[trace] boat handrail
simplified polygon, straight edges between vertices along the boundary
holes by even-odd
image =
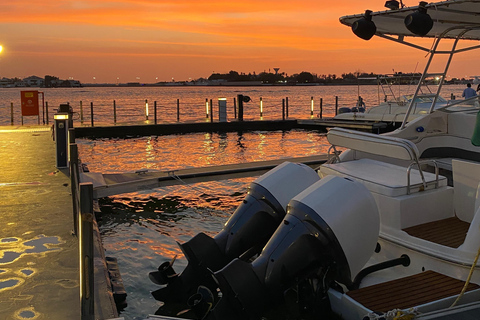
[[[410,176],[411,170],[413,166],[418,166],[419,173],[420,172],[422,172],[420,166],[420,165],[425,164],[432,164],[435,170],[435,188],[436,190],[439,186],[439,168],[437,162],[434,160],[422,160],[417,162],[419,163],[413,162],[408,166],[407,171],[407,194],[410,194]],[[425,183],[424,186],[425,188]]]
[[[448,104],[445,106],[440,107],[435,110],[437,111],[452,112],[460,112],[464,110],[458,110],[454,111],[452,110],[448,110],[449,108],[453,106],[465,104],[467,102],[469,102],[474,101],[472,102],[479,101],[480,103],[480,96],[475,96],[462,100],[456,101],[450,104]],[[477,106],[474,104],[473,104],[468,106],[472,108],[472,109],[476,109],[480,108],[480,104],[479,106]]]
[[[397,158],[403,160],[408,160],[418,162],[419,156],[419,151],[415,144],[409,140],[400,138],[347,129],[334,127],[328,131],[327,138],[328,142],[332,145],[373,154],[384,155],[393,158]]]
[[[426,181],[419,160],[419,152],[417,147],[412,141],[400,138],[376,134],[341,128],[331,128],[327,135],[327,140],[333,147],[335,155],[335,159],[339,160],[335,146],[347,148],[353,151],[357,151],[384,156],[397,159],[411,161],[410,165],[407,169],[407,186],[408,194],[410,191],[410,173],[412,165],[416,165],[420,175],[425,190],[427,186]],[[436,180],[436,189],[438,186],[438,174]],[[435,162],[435,167],[437,167]]]

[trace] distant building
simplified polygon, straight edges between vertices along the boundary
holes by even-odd
[[[29,76],[31,77],[24,78],[23,81],[24,82],[26,86],[33,87],[43,87],[45,83],[45,82],[44,78],[41,78],[37,76]]]

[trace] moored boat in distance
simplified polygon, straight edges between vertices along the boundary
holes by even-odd
[[[247,197],[218,235],[212,238],[201,233],[180,246],[188,260],[188,267],[180,275],[173,270],[173,261],[167,261],[149,275],[152,280],[164,287],[152,293],[158,300],[180,302],[194,319],[243,319],[280,318],[272,315],[272,310],[279,309],[290,318],[320,317],[320,312],[330,311],[346,320],[371,319],[433,319],[447,314],[453,319],[463,319],[468,312],[472,318],[480,316],[480,176],[480,105],[477,98],[436,107],[442,84],[441,81],[426,114],[409,121],[421,89],[418,85],[405,113],[403,121],[397,130],[380,135],[339,128],[332,128],[326,137],[331,145],[329,161],[316,171],[286,162],[252,182]],[[431,53],[420,81],[431,75],[444,77],[450,64],[450,58],[441,72],[430,73],[431,60],[438,55],[452,57],[457,53],[480,48],[477,43],[480,38],[480,0],[452,0],[403,8],[397,1],[387,1],[390,10],[340,17],[341,23],[351,27],[356,35],[368,41],[374,35]],[[435,38],[435,44],[429,48],[407,41],[418,37]],[[437,49],[440,42],[452,43],[451,50]],[[458,42],[463,42],[464,46],[457,50]]]

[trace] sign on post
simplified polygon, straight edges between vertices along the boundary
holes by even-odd
[[[39,115],[39,106],[38,91],[21,91],[21,106],[22,116],[28,116]]]
[[[23,117],[26,116],[37,116],[38,118],[38,122],[40,122],[39,113],[39,100],[38,96],[39,92],[37,91],[21,91],[21,103],[22,123],[23,126]]]

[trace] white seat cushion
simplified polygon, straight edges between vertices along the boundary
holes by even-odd
[[[325,164],[320,167],[320,175],[323,177],[327,175],[333,175],[350,178],[358,181],[362,183],[372,192],[378,193],[387,196],[395,197],[407,194],[407,168],[392,164],[369,159],[360,159],[351,161],[329,164]],[[420,174],[417,169],[412,169],[410,176],[410,193],[418,192],[423,186]],[[423,172],[427,185],[427,189],[433,189],[435,182],[435,174],[427,172]],[[439,186],[447,186],[447,180],[444,176],[439,176]]]

